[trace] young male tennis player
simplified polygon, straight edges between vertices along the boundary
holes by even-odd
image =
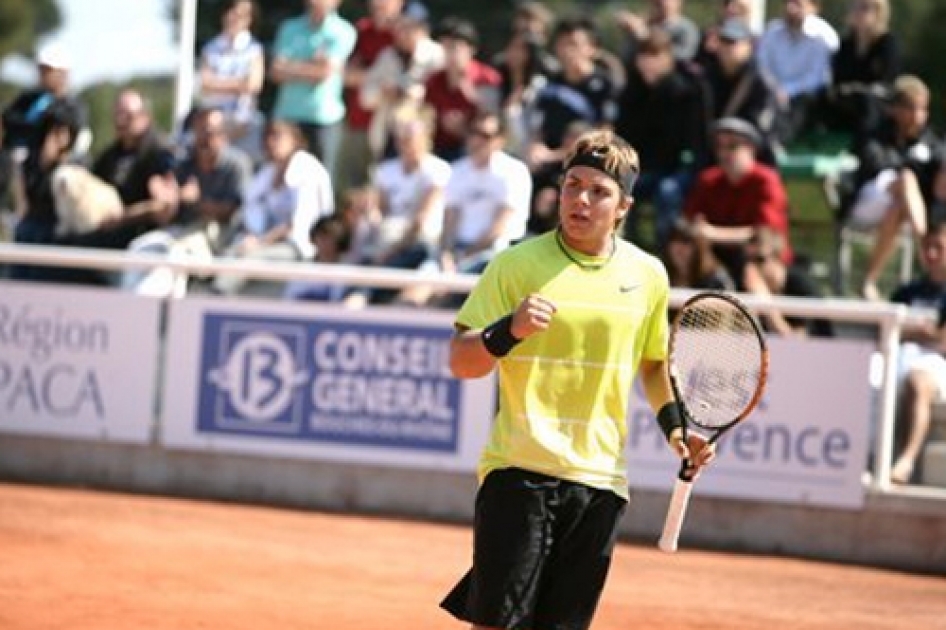
[[[687,445],[682,438],[680,412],[673,400],[666,367],[668,336],[668,279],[661,262],[615,234],[632,205],[631,189],[639,168],[637,153],[619,137],[602,129],[581,136],[566,159],[559,204],[560,227],[504,251],[491,262],[459,312],[450,355],[451,370],[459,378],[478,378],[499,367],[500,406],[479,469],[481,484],[476,498],[473,567],[440,605],[476,629],[569,630],[588,629],[604,584],[620,520],[628,499],[625,456],[626,418],[633,378],[639,369],[644,391],[674,451],[700,468],[714,456],[702,437],[690,433]]]

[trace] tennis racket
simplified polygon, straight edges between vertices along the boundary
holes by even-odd
[[[670,334],[669,353],[669,374],[673,393],[683,415],[683,436],[685,441],[689,425],[712,432],[707,442],[712,445],[727,431],[749,416],[760,400],[767,380],[769,355],[764,335],[757,321],[737,298],[725,292],[700,292],[689,298],[675,316]],[[671,552],[676,550],[692,487],[694,473],[689,461],[685,458],[676,479],[659,545],[660,550]]]

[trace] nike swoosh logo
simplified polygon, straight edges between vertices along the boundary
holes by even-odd
[[[628,293],[640,287],[640,284],[633,284],[629,285],[623,285],[618,288],[621,293]]]

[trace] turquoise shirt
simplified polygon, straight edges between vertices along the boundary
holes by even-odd
[[[346,111],[342,97],[343,89],[343,67],[354,47],[357,37],[355,28],[347,21],[334,12],[327,15],[319,25],[315,26],[307,15],[287,20],[280,26],[274,44],[272,53],[275,58],[283,58],[294,61],[310,61],[317,55],[324,55],[333,61],[340,69],[320,83],[297,81],[283,82],[279,90],[273,116],[277,119],[324,125],[337,123],[344,118]]]

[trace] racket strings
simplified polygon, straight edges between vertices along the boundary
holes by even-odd
[[[683,310],[677,323],[671,353],[671,361],[683,401],[696,424],[709,428],[717,428],[731,423],[741,417],[753,403],[762,378],[762,348],[754,326],[748,315],[724,299],[698,301]]]

